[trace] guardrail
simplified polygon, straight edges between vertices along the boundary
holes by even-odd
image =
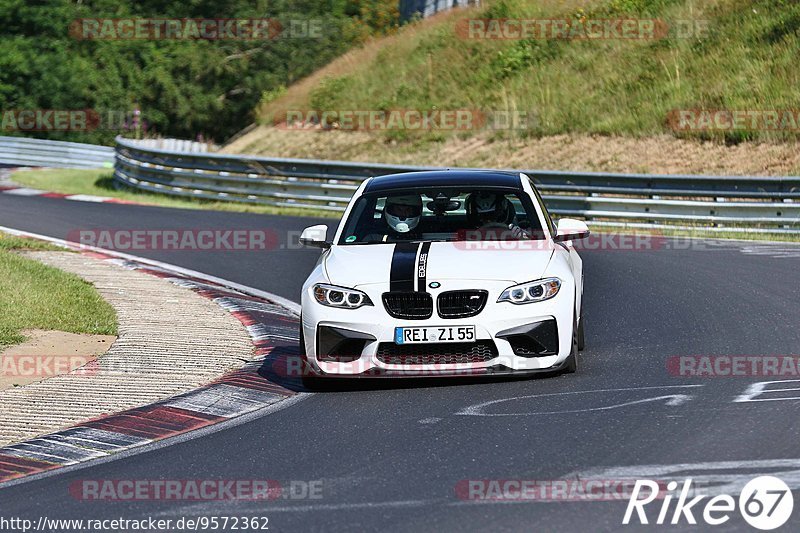
[[[79,143],[28,138],[2,136],[0,140],[0,163],[9,165],[88,169],[93,168],[112,168],[114,160],[114,148],[110,147]]]
[[[598,225],[618,223],[664,227],[668,225],[701,226],[711,229],[744,228],[748,231],[776,233],[800,233],[800,177],[696,176],[517,170],[530,176],[538,185],[550,210],[556,215],[582,217]],[[149,148],[127,139],[117,138],[115,180],[121,184],[149,191],[187,197],[332,211],[343,210],[359,183],[370,176],[436,169],[427,167],[255,157],[251,156],[178,152]]]
[[[526,173],[537,183],[550,210],[556,215],[582,217],[597,225],[622,223],[655,227],[698,225],[713,230],[740,228],[753,232],[800,233],[800,177],[766,177],[621,174],[530,170],[514,170]],[[188,197],[330,211],[342,211],[361,181],[371,176],[436,169],[428,167],[257,157],[250,156],[168,151],[141,146],[135,141],[117,138],[115,180],[120,184],[153,192]]]

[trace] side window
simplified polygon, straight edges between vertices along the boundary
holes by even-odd
[[[516,195],[510,194],[506,196],[506,200],[510,201],[514,208],[515,219],[518,217],[522,216],[522,218],[527,219],[527,214],[520,200]]]
[[[545,218],[547,224],[550,231],[551,235],[556,235],[556,228],[554,223],[537,188],[529,177],[529,182],[531,187],[534,192],[535,196]]]

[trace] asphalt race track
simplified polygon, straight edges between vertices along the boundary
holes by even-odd
[[[0,514],[7,517],[47,518],[165,518],[227,516],[267,516],[271,531],[390,530],[403,531],[556,530],[615,531],[620,528],[627,501],[476,501],[463,497],[464,480],[677,479],[693,478],[722,493],[739,494],[732,486],[768,472],[781,478],[800,494],[800,432],[796,423],[800,397],[800,382],[780,382],[793,377],[679,377],[667,370],[668,358],[675,356],[751,356],[800,354],[800,247],[723,242],[660,241],[669,244],[646,250],[585,250],[587,343],[578,374],[551,378],[465,382],[457,379],[349,387],[344,390],[316,393],[291,406],[214,433],[115,460],[0,489]],[[104,204],[0,195],[0,225],[62,238],[77,229],[269,228],[281,236],[281,246],[270,252],[143,251],[134,253],[207,273],[297,300],[300,287],[319,254],[287,244],[287,236],[319,221],[312,219]],[[289,497],[267,502],[231,501],[181,501],[94,502],[76,500],[68,490],[73,482],[86,479],[257,479],[279,480],[283,483],[321,482],[322,498]],[[737,512],[718,531],[753,531]],[[752,383],[770,381],[761,393],[746,393]],[[799,524],[800,499],[786,531]],[[652,523],[658,514],[659,503],[647,508]]]

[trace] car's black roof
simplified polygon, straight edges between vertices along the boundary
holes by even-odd
[[[521,190],[521,181],[518,173],[498,171],[468,170],[442,170],[440,171],[432,171],[412,172],[379,176],[372,179],[367,185],[364,191],[365,194],[405,189],[412,189],[420,187],[441,187],[445,188],[456,187],[476,187],[499,188]]]

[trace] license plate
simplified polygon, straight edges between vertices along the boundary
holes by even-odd
[[[399,345],[404,344],[429,343],[443,343],[470,342],[476,340],[475,326],[433,326],[431,327],[399,327],[395,328],[395,343]]]

